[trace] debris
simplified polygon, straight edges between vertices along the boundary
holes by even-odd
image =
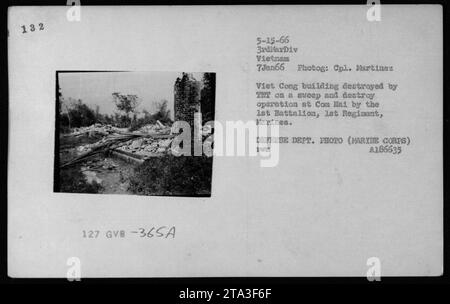
[[[140,139],[139,139],[132,141],[131,148],[132,149],[137,149],[141,147],[143,140],[141,137]]]
[[[156,124],[148,124],[140,128],[139,130],[133,132],[136,133],[150,133],[154,132],[161,133],[170,133],[170,127],[168,127],[164,126],[161,122],[157,121]]]
[[[172,141],[172,139],[165,139],[167,140],[162,140],[158,142],[158,144],[160,147],[167,148],[171,145]]]
[[[158,120],[156,122],[158,126],[162,129],[166,127]]]
[[[122,129],[114,127],[110,125],[104,125],[97,123],[87,127],[74,128],[72,133],[66,134],[63,136],[79,136],[83,135],[87,133],[91,136],[96,135],[94,134],[99,133],[102,135],[107,135],[114,132],[120,132],[125,130],[127,129]]]
[[[116,164],[111,160],[105,158],[103,162],[103,166],[101,166],[105,169],[111,170],[116,168],[117,167],[119,166]]]

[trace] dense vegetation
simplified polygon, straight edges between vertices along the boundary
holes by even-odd
[[[79,166],[75,166],[73,167],[67,168],[60,170],[59,183],[59,192],[76,193],[99,193],[102,189],[101,185],[100,185],[94,181],[92,183],[88,183],[85,178],[81,171]]]
[[[136,110],[138,99],[137,95],[126,95],[118,93],[113,93],[113,101],[116,105],[118,111],[111,115],[99,113],[98,105],[95,110],[84,104],[82,100],[75,100],[69,97],[66,101],[60,94],[58,102],[59,112],[59,126],[62,133],[68,132],[73,128],[83,127],[92,125],[96,123],[107,124],[122,128],[130,128],[131,132],[147,124],[154,124],[158,120],[163,123],[169,124],[172,122],[170,118],[170,110],[167,109],[167,101],[163,100],[157,103],[157,109],[155,113],[149,113],[145,108],[142,112],[143,116],[138,118],[138,113]]]

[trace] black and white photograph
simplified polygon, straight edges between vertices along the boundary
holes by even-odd
[[[214,121],[215,89],[215,73],[140,72],[81,72],[57,72],[57,96],[55,159],[55,173],[54,192],[109,194],[123,194],[177,196],[211,196],[212,157],[203,156],[174,156],[172,152],[172,141],[176,135],[172,130],[173,121],[187,121],[193,127],[194,113],[201,113],[202,121]]]

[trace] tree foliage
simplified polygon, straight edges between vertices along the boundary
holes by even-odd
[[[69,105],[64,105],[64,107],[60,107],[60,113],[61,125],[64,127],[72,127],[70,128],[78,127],[89,126],[97,122],[97,117],[95,111],[85,104],[80,99],[74,102]]]
[[[215,117],[215,87],[216,77],[215,73],[204,73],[203,78],[203,88],[201,92],[201,104],[202,118],[203,122],[213,121]]]
[[[113,102],[114,102],[118,110],[122,112],[129,118],[130,113],[134,113],[135,110],[138,105],[138,97],[137,95],[127,94],[122,94],[118,92],[114,92],[116,93],[112,93],[113,98]]]
[[[157,103],[157,110],[155,114],[153,114],[153,118],[156,120],[158,120],[163,123],[166,123],[171,122],[170,115],[170,111],[167,106],[168,102],[167,100],[163,100]]]
[[[170,118],[170,110],[167,109],[167,100],[163,100],[159,102],[158,101],[156,111],[153,115],[145,109],[141,112],[145,115],[143,117],[133,120],[129,131],[133,131],[138,129],[145,125],[150,124],[155,124],[158,119],[161,123],[166,124],[170,124],[173,122]]]

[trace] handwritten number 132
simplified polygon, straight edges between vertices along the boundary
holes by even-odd
[[[29,31],[33,32],[36,31],[36,26],[34,24],[30,24],[29,27]],[[22,30],[22,34],[28,33],[27,32],[27,27],[24,25],[21,26],[21,27],[23,31]],[[44,25],[43,23],[39,23],[38,26],[39,31],[44,30]]]

